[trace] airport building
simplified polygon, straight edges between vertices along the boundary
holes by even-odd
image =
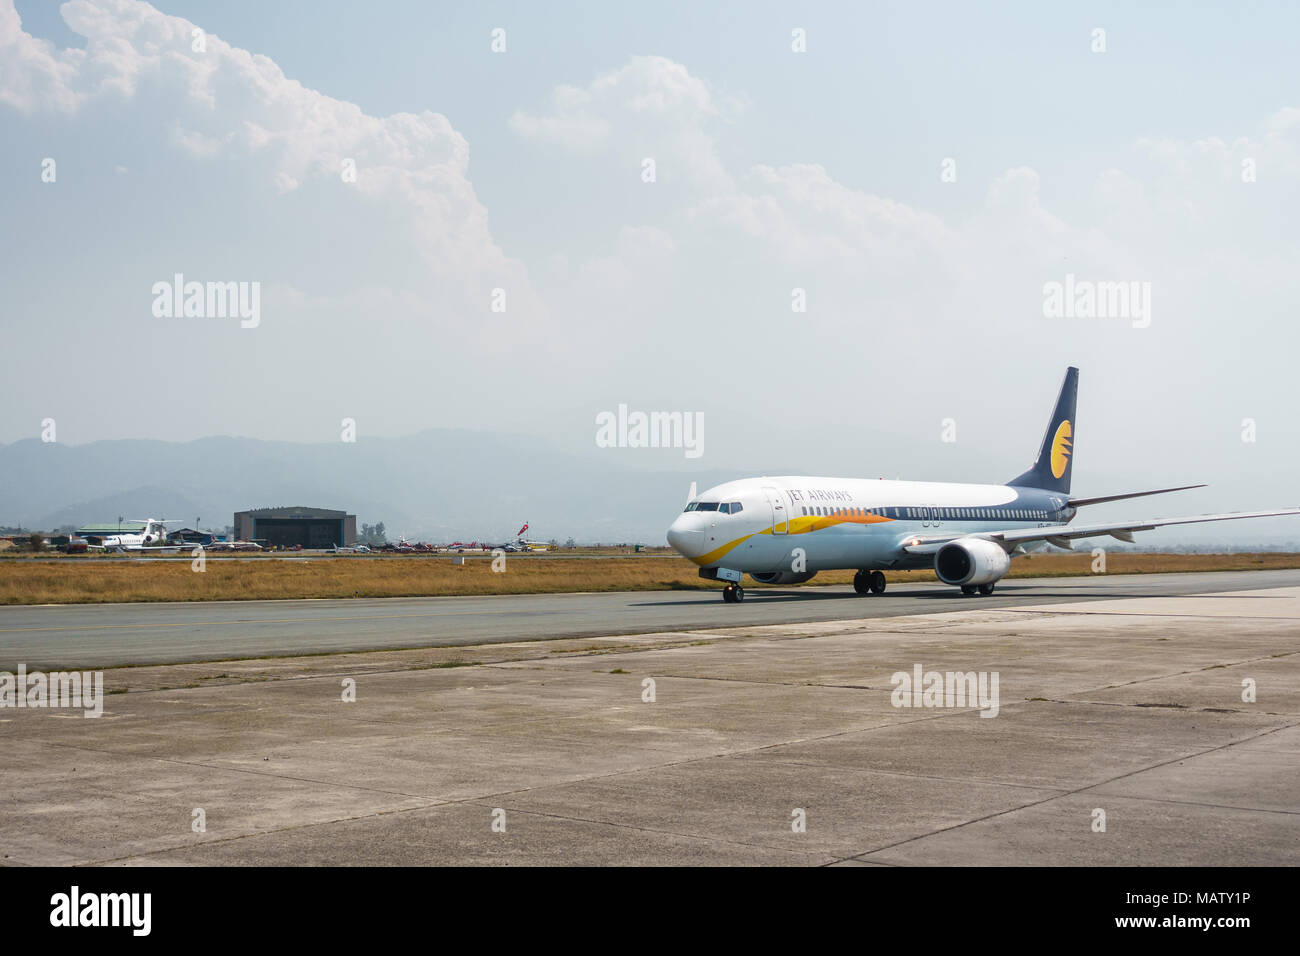
[[[280,507],[258,509],[234,513],[235,539],[262,542],[274,546],[291,547],[298,545],[304,548],[323,549],[339,545],[352,546],[356,544],[356,516],[340,511],[302,507]]]

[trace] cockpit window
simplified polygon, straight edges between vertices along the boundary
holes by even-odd
[[[699,502],[694,510],[701,511],[715,511],[719,510],[719,502]]]
[[[727,514],[731,514],[731,507],[730,503],[725,502],[720,504],[718,509],[720,513]]]
[[[734,515],[742,511],[744,506],[738,501],[734,501],[736,502],[731,502],[730,509],[730,513]]]

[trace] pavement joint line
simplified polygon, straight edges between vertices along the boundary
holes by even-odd
[[[1069,616],[1117,616],[1121,617],[1191,619],[1214,621],[1219,620],[1246,621],[1278,621],[1295,622],[1296,618],[1292,616],[1275,617],[1269,616],[1260,616],[1242,617],[1233,615],[1196,613],[1179,614],[1135,611],[1114,611],[1074,610],[1052,610],[1044,611],[1036,609],[1039,614],[1062,617]],[[1006,609],[1022,613],[1029,613],[1027,608],[1024,612],[1014,606]],[[1185,597],[1194,598],[1199,595],[1185,595]],[[1129,600],[1141,600],[1141,598],[1134,598]]]
[[[691,646],[690,642],[670,644],[631,646],[613,651],[570,651],[568,657],[556,657],[551,650],[546,655],[492,660],[458,662],[458,668],[447,667],[442,664],[389,667],[379,670],[358,671],[357,676],[382,676],[432,670],[448,670],[470,667],[489,667],[608,656],[612,653],[634,653]],[[356,654],[360,655],[402,653],[436,649],[453,648],[466,651],[500,646],[490,643],[472,645],[431,645],[427,647],[372,649],[301,655],[294,657],[283,656],[172,662],[166,663],[121,665],[97,668],[106,671],[128,671],[154,668],[197,667],[228,663],[250,663],[260,661],[282,661],[304,658],[312,659]],[[192,687],[182,685],[159,688],[126,689],[122,694],[140,694],[260,684],[270,684],[353,676],[351,671],[341,668],[330,674],[252,675],[242,678],[211,678],[211,682]],[[556,639],[540,638],[535,643],[548,642]],[[206,680],[200,675],[197,680]],[[634,636],[655,636],[651,634]]]
[[[1196,752],[1179,756],[1126,772],[1105,780],[1096,782],[1014,808],[989,814],[936,830],[931,833],[905,839],[843,858],[844,860],[857,859],[943,833],[953,831],[1022,810],[1081,794],[1112,783],[1173,764],[1230,748],[1277,732],[1287,727],[1274,727],[1257,732],[1243,738],[1218,745]]]
[[[211,621],[194,621],[118,624],[87,624],[71,626],[0,628],[0,633],[14,633],[60,631],[89,631],[128,628],[187,628],[191,627],[274,624],[317,624],[323,619],[309,617],[296,618]],[[481,614],[480,609],[467,611],[433,612],[406,614],[369,615],[354,617],[329,617],[324,619],[332,623],[343,622],[420,619]],[[528,610],[502,612],[508,614],[534,616],[535,612]],[[62,605],[66,607],[96,607],[100,605]],[[199,605],[207,602],[192,602]],[[140,605],[126,605],[136,607]]]
[[[1300,810],[1289,810],[1277,808],[1261,807],[1250,807],[1231,804],[1214,803],[1202,801],[1174,799],[1123,793],[1108,793],[1099,796],[1129,800],[1175,805],[1196,806],[1210,809],[1229,810],[1254,813],[1277,814],[1300,816]]]
[[[833,860],[835,855],[823,851],[802,849],[760,842],[744,841],[673,830],[591,818],[555,812],[551,812],[533,809],[513,808],[507,806],[502,808],[514,814],[538,816],[552,819],[615,827],[640,832],[674,836],[689,839],[734,846],[753,847],[821,857]],[[469,801],[469,805],[475,805],[494,810],[491,801],[476,803]]]
[[[146,858],[151,856],[199,847],[204,847],[264,836],[270,833],[284,833],[321,826],[331,825],[369,819],[412,810],[430,809],[450,805],[452,802],[432,802],[423,806],[407,808],[392,808],[327,820],[285,826],[224,837],[133,853],[123,856],[86,860],[72,865],[76,867],[101,866],[126,860]]]
[[[976,783],[983,786],[1049,792],[1062,796],[1067,795],[1066,788],[1049,786],[1038,784],[1004,782],[1000,780],[984,779],[973,780],[968,777],[956,777],[868,767],[841,767],[836,769],[852,772],[876,774],[923,780],[932,780],[947,783]],[[770,762],[777,762],[790,766],[810,767],[821,769],[822,765],[795,759],[783,758],[778,756],[769,758]],[[867,730],[876,728],[863,728]]]
[[[1259,710],[1244,710],[1220,708],[1216,709],[1182,707],[1175,705],[1160,705],[1142,704],[1124,701],[1093,700],[1082,698],[1038,698],[1036,702],[1043,702],[1059,704],[1083,704],[1099,706],[1162,710],[1173,710],[1189,713],[1228,713],[1262,717],[1276,718],[1284,720],[1297,718],[1294,713]]]
[[[1150,677],[1139,678],[1117,684],[1112,684],[1091,690],[1106,690],[1134,686],[1139,684],[1202,673],[1217,669],[1225,669],[1260,663],[1295,656],[1298,652],[1289,652],[1284,654],[1274,654],[1209,665]]]
[[[344,790],[354,790],[419,800],[428,800],[428,794],[415,794],[330,780],[323,780],[255,769],[206,763],[132,752],[124,752],[59,741],[42,741],[44,745],[78,750],[118,758],[133,758],[139,760],[152,761],[214,771],[248,774],[297,782],[329,786]]]

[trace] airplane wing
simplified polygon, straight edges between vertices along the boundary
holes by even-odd
[[[1060,524],[1040,527],[988,532],[955,533],[944,535],[914,535],[903,539],[903,550],[910,554],[928,554],[936,552],[945,544],[958,538],[973,537],[996,541],[1009,551],[1021,544],[1044,541],[1065,549],[1070,549],[1069,540],[1107,535],[1132,544],[1134,532],[1152,530],[1162,526],[1300,514],[1300,509],[1286,509],[1276,511],[1204,515],[1122,523],[1104,523],[1081,525]]]

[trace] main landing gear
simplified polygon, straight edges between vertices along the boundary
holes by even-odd
[[[744,591],[743,587],[734,584],[730,584],[724,588],[722,593],[724,601],[730,603],[736,603],[744,600]]]
[[[961,588],[962,595],[971,596],[978,592],[982,596],[988,596],[992,594],[995,586],[994,583],[977,585],[963,585]]]
[[[854,588],[859,595],[880,594],[886,590],[886,581],[882,572],[878,570],[872,571],[859,571],[855,574],[853,582]]]

